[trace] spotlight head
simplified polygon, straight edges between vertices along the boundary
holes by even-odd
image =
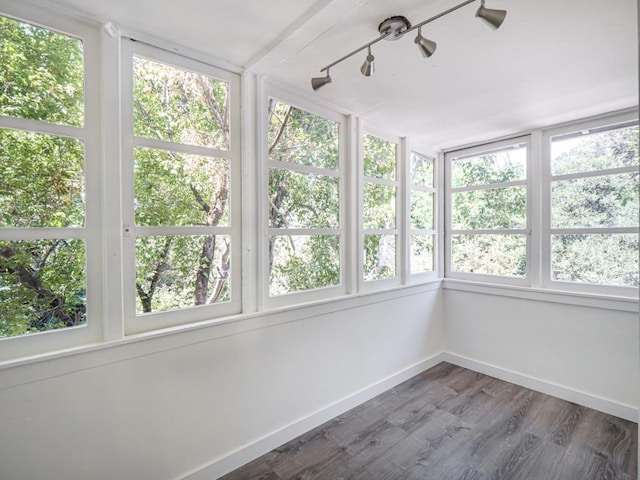
[[[484,5],[484,1],[482,1],[481,5],[476,12],[476,17],[483,19],[491,28],[495,30],[499,28],[503,22],[507,14],[506,10],[492,9],[486,8]]]
[[[332,80],[330,76],[328,70],[326,76],[322,77],[315,77],[311,79],[311,84],[314,91],[316,91],[325,85],[332,82]]]
[[[436,50],[437,46],[436,42],[430,40],[422,36],[420,30],[415,39],[415,42],[419,50],[423,57],[428,58],[434,54]]]
[[[363,76],[368,77],[373,75],[374,71],[374,62],[375,58],[370,52],[363,63],[360,70]]]

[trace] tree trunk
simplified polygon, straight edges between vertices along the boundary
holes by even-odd
[[[195,305],[203,305],[208,303],[208,294],[210,278],[216,244],[216,235],[207,236],[203,243],[199,261],[199,267],[196,275],[195,296]]]

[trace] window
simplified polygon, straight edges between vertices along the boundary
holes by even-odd
[[[399,141],[393,141],[381,138],[365,132],[362,136],[362,200],[363,256],[362,279],[367,282],[391,279],[399,280],[398,261],[399,231],[397,205],[400,184],[398,167],[399,147]]]
[[[64,347],[97,338],[101,325],[96,313],[100,311],[100,301],[94,291],[88,292],[88,283],[96,282],[98,262],[89,262],[88,258],[99,259],[99,226],[95,214],[100,197],[96,166],[99,146],[88,132],[95,127],[96,91],[88,80],[96,81],[95,75],[86,71],[96,66],[88,58],[96,54],[96,32],[81,25],[69,24],[52,15],[46,19],[54,30],[6,16],[0,16],[0,139],[0,337],[5,340],[2,347],[3,357],[12,353],[8,340],[12,341],[23,355],[31,351],[24,341],[28,334],[42,332],[57,335],[57,346]],[[32,337],[34,344],[45,340]]]
[[[550,133],[547,137],[550,150],[548,207],[550,211],[548,245],[550,254],[548,278],[557,286],[580,288],[590,285],[638,288],[638,253],[639,183],[638,126],[636,121],[629,123]]]
[[[435,215],[436,193],[434,178],[434,160],[430,158],[415,152],[411,152],[410,159],[410,204],[409,213],[410,221],[409,240],[410,262],[409,268],[411,276],[435,271],[435,258],[434,254],[436,234]]]
[[[123,71],[125,85],[129,86],[125,102],[124,138],[131,142],[124,147],[123,158],[128,159],[132,182],[125,191],[130,201],[125,213],[125,251],[135,271],[129,271],[125,294],[129,321],[127,333],[236,312],[240,309],[240,250],[238,178],[239,156],[237,121],[239,100],[237,76],[142,45],[130,44]],[[161,312],[173,312],[170,317]]]
[[[494,282],[524,283],[528,276],[528,188],[527,172],[528,139],[518,139],[446,154],[446,164],[449,189],[448,196],[448,213],[447,244],[449,248],[447,271],[448,276],[471,279],[489,275]]]
[[[341,155],[341,123],[337,119],[331,119],[311,113],[275,98],[269,98],[267,148],[267,201],[268,243],[266,259],[268,263],[268,294],[273,304],[287,301],[284,296],[295,294],[297,299],[319,296],[325,296],[345,291],[344,287],[342,262],[344,245],[344,237],[342,230],[343,181]],[[304,292],[310,292],[307,296],[300,296]]]

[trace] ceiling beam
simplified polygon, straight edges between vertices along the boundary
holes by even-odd
[[[244,65],[246,71],[257,74],[266,74],[306,48],[310,44],[327,34],[347,16],[368,2],[370,0],[318,0],[305,12],[288,26],[270,43]]]

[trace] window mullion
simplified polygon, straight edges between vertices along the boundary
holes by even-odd
[[[542,248],[542,232],[541,227],[543,223],[542,213],[543,211],[542,201],[543,197],[543,182],[532,180],[541,178],[544,167],[544,163],[541,159],[543,152],[543,137],[540,131],[532,132],[527,162],[528,169],[527,176],[528,181],[527,190],[528,205],[527,214],[527,227],[530,233],[528,240],[528,260],[529,276],[532,288],[540,288],[543,283]]]
[[[578,228],[551,228],[549,232],[553,235],[570,235],[593,234],[633,234],[638,233],[639,229],[638,227],[582,227]]]
[[[123,172],[122,153],[120,146],[122,137],[121,124],[122,78],[118,76],[121,61],[120,54],[121,37],[111,36],[102,31],[101,36],[101,58],[102,86],[101,111],[103,128],[101,168],[104,197],[102,223],[102,234],[104,249],[102,264],[104,271],[104,283],[102,287],[104,324],[104,340],[113,341],[124,338],[124,274],[122,233],[123,217],[123,191],[122,186]]]
[[[164,150],[182,153],[190,155],[197,155],[201,156],[222,158],[227,159],[231,158],[232,153],[228,151],[194,145],[185,144],[163,140],[134,136],[133,143],[136,147],[142,147],[160,150]]]
[[[0,128],[5,128],[9,129],[26,131],[50,135],[72,138],[76,138],[83,139],[88,134],[87,126],[78,127],[74,126],[49,123],[45,121],[12,117],[0,115]]]
[[[525,178],[525,180],[512,181],[500,183],[484,184],[475,185],[462,187],[452,187],[450,192],[454,193],[484,190],[500,189],[519,186],[526,186],[528,182]]]
[[[638,173],[638,166],[630,166],[626,167],[622,167],[609,169],[595,170],[585,172],[581,172],[569,174],[555,175],[551,175],[551,181],[562,181],[595,177],[599,177],[611,175],[617,175],[631,173]]]

